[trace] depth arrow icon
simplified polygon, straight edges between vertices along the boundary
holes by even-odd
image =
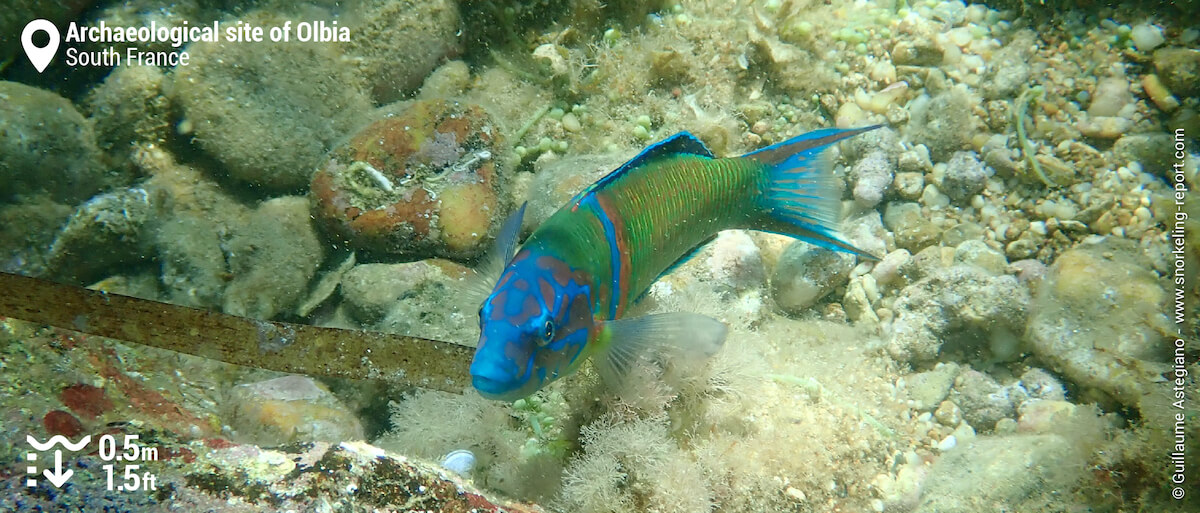
[[[45,469],[42,474],[57,488],[61,488],[64,483],[73,475],[73,470],[67,469],[64,472],[62,461],[62,450],[55,450],[55,466],[52,473],[51,469]]]

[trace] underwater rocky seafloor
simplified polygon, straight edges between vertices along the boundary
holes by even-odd
[[[475,344],[477,305],[464,304],[463,279],[514,206],[528,200],[527,232],[581,189],[652,142],[688,129],[721,156],[740,154],[819,127],[887,126],[838,145],[832,162],[845,187],[843,235],[882,259],[874,264],[772,234],[729,230],[651,289],[638,311],[694,311],[722,319],[732,329],[724,349],[708,361],[648,358],[619,386],[606,386],[589,367],[513,404],[374,381],[321,380],[237,366],[6,319],[0,321],[1,509],[23,511],[517,511],[1200,511],[1200,417],[1197,412],[1200,234],[1196,152],[1200,123],[1200,39],[1194,3],[1100,6],[1085,2],[817,2],[366,0],[347,2],[133,2],[16,3],[0,19],[7,36],[35,17],[124,26],[336,20],[351,32],[347,44],[191,42],[188,66],[73,70],[58,61],[38,75],[6,38],[0,90],[0,250],[1,270],[241,316],[390,332]],[[156,491],[109,491],[98,452],[67,458],[75,474],[64,488],[25,487],[27,436],[136,435],[159,456],[141,469],[157,476]],[[1184,498],[1172,498],[1178,469],[1185,468]]]

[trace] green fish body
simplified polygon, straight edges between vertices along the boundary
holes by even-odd
[[[510,258],[480,312],[481,338],[470,370],[475,388],[486,397],[510,401],[524,397],[559,377],[575,371],[589,356],[602,355],[597,367],[607,379],[617,379],[638,353],[653,346],[668,345],[711,355],[722,345],[727,330],[721,322],[698,314],[670,313],[624,319],[626,311],[657,279],[688,258],[723,229],[752,229],[792,235],[819,245],[872,258],[836,236],[840,191],[819,155],[830,144],[877,127],[846,130],[828,129],[811,132],[739,157],[716,159],[701,142],[685,131],[652,146],[583,191],[543,223]],[[512,247],[520,214],[503,229],[501,247]]]

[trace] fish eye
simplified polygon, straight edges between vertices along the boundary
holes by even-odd
[[[543,327],[542,338],[544,344],[548,344],[553,338],[555,333],[555,327],[552,321],[547,320]]]

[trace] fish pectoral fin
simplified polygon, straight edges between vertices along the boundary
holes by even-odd
[[[524,214],[527,206],[527,202],[522,204],[506,218],[501,226],[493,245],[480,269],[483,272],[498,278],[500,274],[515,255],[522,226]]]
[[[523,218],[527,203],[523,203],[520,207],[511,213],[501,226],[493,245],[481,260],[480,264],[472,270],[472,274],[467,277],[462,290],[463,304],[469,306],[466,311],[477,309],[490,294],[505,268],[512,259],[516,251],[523,222]]]
[[[597,360],[597,368],[602,378],[611,385],[620,382],[641,355],[662,348],[668,348],[684,355],[706,358],[715,354],[722,346],[729,330],[724,323],[710,317],[690,312],[672,312],[646,315],[641,317],[608,321],[604,323],[605,336],[609,341],[605,354]]]

